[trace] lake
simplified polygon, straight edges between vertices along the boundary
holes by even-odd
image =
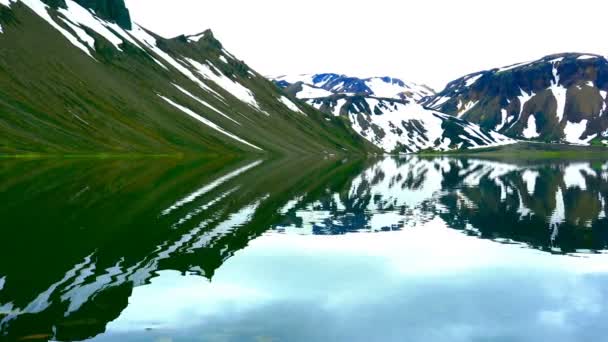
[[[86,160],[5,160],[0,162],[0,340],[49,341],[559,341],[602,340],[608,333],[608,160],[502,160],[409,156],[379,159],[327,158],[251,160],[232,158],[199,160],[173,159]]]

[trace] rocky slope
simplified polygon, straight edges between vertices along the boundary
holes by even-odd
[[[426,150],[442,151],[495,146],[513,143],[514,141],[493,131],[482,129],[478,126],[457,118],[424,108],[415,102],[431,92],[424,87],[409,86],[410,92],[405,91],[403,87],[395,87],[394,79],[386,78],[359,79],[343,76],[335,79],[335,74],[322,74],[313,76],[298,76],[294,77],[284,76],[275,79],[276,84],[285,88],[286,92],[327,114],[328,118],[335,117],[346,118],[354,130],[363,137],[386,152],[400,152],[411,153]],[[386,80],[386,84],[369,87],[371,80]],[[361,85],[360,89],[353,85]],[[351,80],[347,84],[344,80]]]
[[[420,101],[424,105],[434,110],[438,110],[478,124],[483,128],[492,129],[514,138],[587,145],[589,144],[608,145],[608,62],[605,57],[591,54],[566,53],[547,56],[538,60],[474,73],[450,82],[443,91]]]
[[[263,153],[324,153],[377,151],[374,147],[356,135],[340,120],[327,120],[322,113],[292,101],[274,85],[224,49],[209,30],[198,35],[165,39],[131,22],[128,11],[122,0],[105,1],[87,0],[0,0],[0,154],[45,153],[201,153],[216,154],[248,152]]]

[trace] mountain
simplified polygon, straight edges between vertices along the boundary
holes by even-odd
[[[574,53],[564,53],[544,57],[538,60],[474,73],[450,82],[443,91],[419,101],[429,108],[453,115],[478,124],[485,129],[492,129],[511,137],[543,141],[587,145],[608,145],[608,62],[605,57],[598,55]]]
[[[123,0],[0,0],[0,154],[50,153],[55,154],[118,153],[148,153],[159,154],[192,153],[218,154],[247,152],[258,153],[299,153],[376,152],[376,148],[354,133],[342,120],[326,118],[322,113],[291,100],[276,86],[224,49],[210,30],[197,35],[165,39],[132,22]]]
[[[275,80],[279,86],[283,86],[295,84],[300,84],[305,92],[310,87],[324,89],[325,90],[335,94],[356,94],[367,95],[385,98],[404,99],[413,99],[417,101],[421,99],[435,94],[435,91],[427,86],[409,82],[405,82],[399,79],[390,77],[379,77],[361,78],[331,73],[325,73],[323,74],[316,74],[289,76],[288,75],[277,77]],[[298,98],[306,98],[306,92],[298,94]]]
[[[352,128],[363,137],[386,152],[400,152],[411,153],[426,150],[442,151],[486,147],[514,143],[513,140],[495,132],[481,128],[464,120],[435,111],[424,109],[418,102],[433,92],[427,88],[408,83],[392,78],[377,78],[361,79],[333,74],[291,76],[282,76],[274,79],[275,83],[284,88],[287,93],[305,102],[326,114],[328,118],[346,117]]]

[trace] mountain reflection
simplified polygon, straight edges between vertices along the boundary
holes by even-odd
[[[373,165],[354,178],[348,188],[307,202],[300,198],[293,199],[281,212],[285,216],[275,229],[282,232],[293,232],[301,234],[341,234],[347,232],[369,232],[399,229],[421,225],[437,217],[442,218],[452,229],[464,230],[467,234],[504,243],[518,243],[554,253],[590,252],[606,249],[608,245],[607,199],[608,195],[608,162],[546,162],[536,165],[520,165],[494,161],[461,159],[408,157],[400,159],[385,159]]]
[[[473,236],[503,243],[515,243],[554,253],[593,252],[605,249],[608,243],[607,197],[608,193],[608,162],[550,163],[523,165],[479,160],[407,157],[375,161],[355,160],[184,160],[74,161],[6,161],[0,164],[0,190],[3,243],[0,252],[0,338],[11,340],[84,340],[103,333],[108,322],[115,320],[127,306],[134,287],[147,285],[159,271],[170,270],[212,278],[219,267],[237,251],[246,247],[250,241],[271,230],[281,233],[337,235],[354,232],[378,232],[413,228],[440,217],[451,228]]]

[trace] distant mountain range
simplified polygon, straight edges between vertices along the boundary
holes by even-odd
[[[354,131],[386,152],[399,152],[412,153],[426,150],[439,151],[497,146],[514,143],[515,141],[493,131],[481,128],[477,125],[455,117],[423,108],[418,102],[433,95],[434,91],[428,87],[389,77],[360,78],[334,74],[320,74],[316,75],[282,76],[274,79],[275,83],[284,88],[289,95],[305,102],[330,116],[346,118]]]
[[[278,76],[275,80],[280,86],[285,87],[292,85],[296,87],[302,87],[302,92],[298,91],[298,98],[307,98],[307,91],[315,92],[314,88],[319,88],[333,94],[358,94],[378,97],[419,101],[423,98],[434,95],[436,91],[425,85],[420,85],[415,83],[405,82],[399,79],[390,77],[379,77],[361,78],[331,73],[320,74],[287,76]]]
[[[485,129],[492,129],[514,138],[558,143],[608,145],[608,62],[605,57],[598,55],[574,53],[563,53],[544,57],[538,60],[474,73],[450,82],[444,90],[421,101],[425,106],[478,124]]]

